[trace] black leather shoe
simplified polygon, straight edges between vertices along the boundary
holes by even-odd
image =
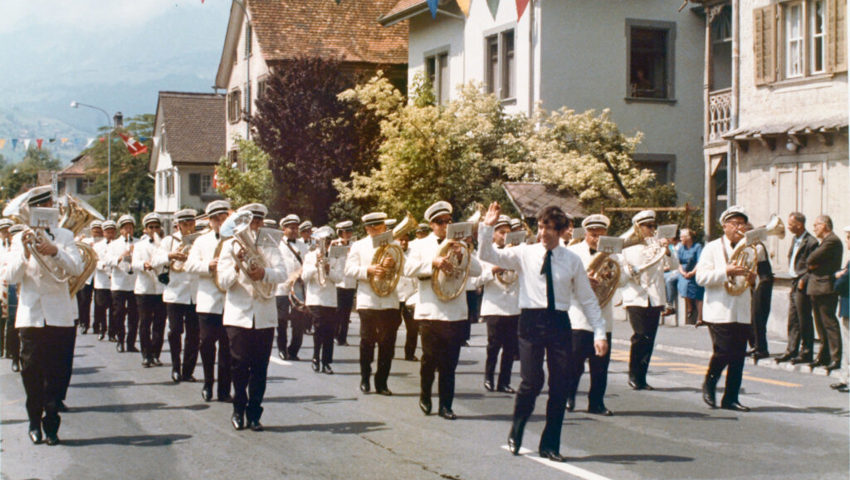
[[[328,375],[334,374],[334,372],[330,364],[326,364],[322,366],[321,372],[325,374],[330,374]]]
[[[370,384],[368,379],[365,379],[361,381],[360,388],[361,392],[365,393],[369,393],[371,389],[370,388]]]
[[[232,403],[233,399],[231,395],[229,394],[225,394],[227,395],[220,396],[217,398],[217,402],[224,403]]]
[[[386,387],[381,387],[383,388],[376,388],[376,393],[381,395],[388,396],[392,396],[392,392]]]
[[[455,420],[457,417],[455,413],[450,409],[449,408],[441,407],[439,410],[438,415],[443,418],[449,420]]]
[[[573,412],[575,407],[575,399],[573,398],[567,398],[566,403],[566,410],[569,412]]]
[[[197,380],[193,375],[185,375],[185,374],[181,376],[181,381],[184,382],[194,383],[198,381]]]
[[[146,368],[148,368],[152,366],[152,362],[150,359],[146,358],[144,358],[141,363],[142,366]]]
[[[205,402],[209,402],[212,401],[212,391],[211,387],[206,387],[202,388],[201,394],[202,398]]]
[[[512,423],[512,426],[508,438],[508,446],[513,455],[519,455],[525,426],[527,419],[519,419],[515,418]]]
[[[846,393],[850,392],[850,387],[846,384],[844,384],[834,389],[839,392]]]
[[[413,362],[418,361],[418,358],[414,355],[408,355],[410,356],[405,356],[405,361],[411,361]]]
[[[509,385],[505,385],[507,386],[501,386],[497,388],[497,391],[503,393],[514,394],[517,392]]]
[[[494,386],[492,380],[484,380],[483,385],[486,391],[491,392],[495,391],[494,390]]]
[[[640,385],[633,380],[629,378],[628,382],[628,386],[634,390],[639,390],[641,389]]]
[[[432,408],[432,403],[430,398],[420,398],[419,402],[418,403],[420,409],[423,413],[423,414],[427,416],[431,414]]]
[[[754,364],[758,364],[758,361],[765,358],[769,358],[770,356],[769,352],[763,351],[755,351],[751,356],[753,360]]]
[[[603,405],[604,406],[588,407],[587,412],[591,414],[606,416],[613,416],[613,412],[607,408]]]
[[[834,390],[838,390],[842,388],[844,388],[848,386],[848,384],[843,382],[838,382],[840,383],[835,383],[830,385],[830,388]]]
[[[646,383],[644,383],[641,387],[641,389],[649,391],[653,391],[656,389],[650,385]]]
[[[251,430],[255,432],[262,432],[264,429],[263,425],[257,420],[250,420],[252,421],[248,421],[247,427]]]
[[[541,458],[544,458],[554,462],[565,462],[566,458],[557,452],[553,451],[545,450],[541,450],[539,453]]]
[[[81,329],[80,334],[83,335],[87,334],[88,330],[88,327],[82,327],[81,326],[80,331]]]
[[[311,363],[312,369],[314,372],[318,373],[320,370],[320,365],[319,360],[314,358]]]
[[[774,359],[777,364],[789,361],[794,358],[797,354],[793,352],[785,352]]]
[[[163,366],[163,364],[159,358],[154,357],[151,360],[152,365],[157,366]]]
[[[839,370],[841,369],[841,365],[840,361],[834,361],[836,362],[832,362],[825,366],[826,371],[827,369],[827,374],[829,374],[834,370]]]
[[[11,370],[14,372],[20,372],[21,368],[20,361],[21,360],[13,359],[11,363]]]
[[[139,353],[139,349],[133,346],[129,346],[126,348],[126,352],[128,352]]]
[[[57,411],[62,412],[69,412],[69,407],[65,404],[63,400],[58,400],[57,403]]]
[[[288,360],[288,355],[283,352],[278,352],[278,357],[282,360]]]
[[[707,378],[702,387],[702,399],[708,406],[712,408],[716,408],[716,385],[712,381]]]
[[[101,332],[98,337],[98,340],[101,341],[105,338],[105,333]]]
[[[813,360],[811,356],[801,356],[803,355],[792,358],[790,361],[792,365],[803,364],[811,364]]]
[[[52,433],[54,434],[47,434],[46,437],[45,443],[49,446],[53,446],[57,445],[61,442],[56,433]]]
[[[743,405],[736,401],[736,402],[725,403],[721,405],[722,409],[730,410],[740,412],[749,412],[750,408]]]
[[[123,343],[119,342],[117,343],[116,344],[116,348],[117,352],[121,353],[125,352],[125,349]]]
[[[38,444],[42,442],[42,432],[40,428],[33,428],[35,429],[30,429],[28,433],[29,438],[33,444]]]
[[[300,361],[300,358],[296,355],[291,355],[291,353],[288,357],[288,360],[293,361]]]
[[[231,423],[235,430],[239,431],[245,428],[244,418],[244,414],[234,413],[233,414],[231,419]]]
[[[171,373],[171,378],[174,383],[179,383],[182,379],[182,378],[180,374],[177,370],[173,370]]]

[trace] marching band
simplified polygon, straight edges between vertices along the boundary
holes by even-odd
[[[416,340],[421,339],[419,407],[426,416],[432,412],[432,386],[438,375],[438,416],[454,421],[455,372],[472,314],[466,292],[483,288],[480,315],[487,325],[487,355],[482,388],[516,395],[508,444],[514,455],[519,453],[524,429],[544,384],[544,362],[550,375],[545,427],[538,448],[542,457],[561,462],[560,439],[565,411],[572,411],[586,360],[591,373],[587,412],[612,416],[604,401],[612,337],[614,294],[619,293],[633,330],[628,383],[634,390],[651,389],[646,379],[661,310],[666,303],[662,261],[669,254],[665,239],[656,237],[656,212],[645,210],[632,217],[633,230],[620,237],[608,237],[609,217],[591,214],[573,232],[571,218],[556,206],[540,211],[536,236],[524,224],[503,214],[496,202],[477,221],[453,224],[454,207],[439,200],[425,210],[423,224],[410,215],[390,230],[387,214],[373,211],[360,218],[367,236],[355,241],[352,220],[318,228],[290,213],[278,223],[266,219],[269,210],[263,204],[246,204],[234,212],[226,200],[211,201],[201,216],[191,208],[173,213],[173,234],[163,235],[164,218],[153,212],[142,217],[143,237],[134,238],[135,218],[122,214],[115,223],[92,211],[74,231],[60,214],[77,204],[68,200],[58,209],[53,207],[55,192],[48,186],[34,188],[9,203],[0,222],[0,278],[3,282],[4,313],[15,328],[4,328],[6,355],[20,359],[32,443],[58,444],[59,415],[69,379],[77,320],[82,334],[91,326],[101,340],[115,341],[118,352],[141,352],[143,367],[159,367],[167,318],[172,382],[192,383],[199,353],[203,369],[202,400],[216,400],[232,404],[232,427],[260,431],[268,366],[277,330],[278,355],[286,361],[297,361],[303,333],[312,326],[314,348],[311,365],[316,373],[332,374],[334,343],[346,345],[350,312],[354,304],[360,320],[360,391],[392,396],[388,383],[399,325],[405,323],[404,360],[415,361]],[[715,408],[715,388],[723,368],[728,368],[722,408],[747,411],[738,399],[750,322],[750,297],[729,285],[754,282],[755,266],[738,262],[736,244],[743,241],[747,214],[739,207],[730,207],[721,218],[725,236],[708,244],[696,268],[696,282],[706,287],[704,316],[715,348],[702,389],[704,402]],[[519,358],[521,381],[516,391],[510,384],[514,359]],[[80,294],[67,287],[71,277],[79,277]],[[93,293],[94,322],[86,321]],[[12,341],[9,333],[20,334],[20,347]],[[196,220],[203,218],[206,225],[196,232]],[[81,242],[95,252],[89,259]],[[87,225],[92,236],[79,235]]]

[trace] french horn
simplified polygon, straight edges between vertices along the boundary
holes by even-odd
[[[379,265],[390,272],[380,276],[374,275],[370,276],[369,280],[370,286],[376,295],[383,297],[390,295],[396,288],[403,268],[405,256],[403,251],[399,245],[395,243],[388,243],[377,248],[372,259],[371,265]],[[392,232],[393,239],[396,240],[405,236],[416,229],[418,224],[415,218],[407,211],[405,218],[395,226]]]

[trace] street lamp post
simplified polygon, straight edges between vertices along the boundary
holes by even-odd
[[[121,112],[117,112],[111,119],[107,111],[101,108],[96,106],[75,101],[70,102],[71,108],[77,108],[81,106],[93,109],[99,111],[105,115],[107,119],[107,125],[109,126],[111,120],[112,124],[107,133],[107,160],[108,164],[107,195],[107,218],[111,217],[111,134],[113,130],[122,126],[123,118]]]

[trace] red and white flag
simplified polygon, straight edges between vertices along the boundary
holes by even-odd
[[[132,137],[119,133],[119,135],[122,139],[128,150],[131,155],[136,156],[149,152],[147,146],[136,140]]]

